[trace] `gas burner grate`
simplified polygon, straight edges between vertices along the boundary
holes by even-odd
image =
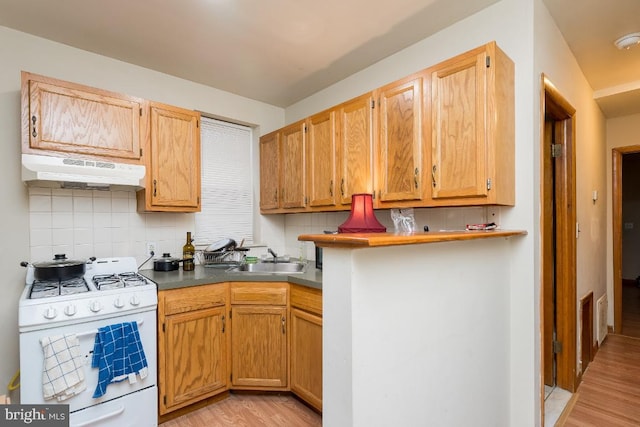
[[[143,276],[135,272],[123,272],[125,273],[98,275],[94,276],[92,280],[98,290],[108,290],[127,287],[143,286],[149,284],[149,281]]]
[[[83,278],[76,278],[60,281],[35,281],[32,286],[29,296],[29,299],[36,299],[52,297],[63,295],[69,295],[87,292],[89,291],[89,287]]]
[[[126,272],[119,275],[126,287],[131,287],[147,285],[149,283],[147,279],[141,275],[137,273],[133,272]]]

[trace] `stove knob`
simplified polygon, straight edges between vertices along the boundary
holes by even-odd
[[[140,305],[141,302],[139,297],[137,295],[133,295],[130,300],[131,305],[136,306]]]
[[[65,315],[70,316],[72,316],[76,314],[77,310],[75,305],[73,304],[69,304],[71,305],[66,306],[64,310]]]
[[[54,319],[57,315],[57,311],[55,308],[51,307],[49,307],[44,313],[44,317],[49,320]]]
[[[95,301],[90,304],[90,310],[95,313],[99,312],[102,308],[102,307],[99,301]]]
[[[123,300],[119,297],[114,301],[114,307],[119,308],[117,309],[123,308],[125,304]]]

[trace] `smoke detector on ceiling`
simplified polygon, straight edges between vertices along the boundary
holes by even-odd
[[[629,49],[639,44],[640,44],[640,32],[636,32],[638,33],[633,33],[625,35],[616,40],[614,44],[619,50],[625,49]]]

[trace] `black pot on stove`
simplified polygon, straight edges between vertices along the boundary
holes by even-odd
[[[173,271],[179,269],[179,263],[184,260],[176,258],[171,257],[170,253],[163,253],[163,257],[154,260],[154,271]]]
[[[86,270],[86,264],[95,260],[96,258],[92,257],[88,260],[68,260],[65,254],[55,254],[53,261],[35,263],[21,262],[21,266],[33,269],[33,276],[35,280],[42,281],[62,281],[72,279],[81,278],[84,274]]]

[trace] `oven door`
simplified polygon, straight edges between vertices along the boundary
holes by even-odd
[[[156,314],[155,310],[149,310],[70,325],[20,333],[21,404],[69,404],[71,412],[103,403],[149,387],[153,387],[157,384]],[[95,332],[98,328],[116,323],[137,321],[139,332],[148,367],[148,374],[143,380],[136,374],[136,382],[132,384],[127,380],[109,384],[104,395],[98,398],[92,398],[98,382],[98,368],[91,368],[91,361],[95,339]],[[42,377],[43,363],[43,351],[40,341],[41,337],[74,333],[78,335],[81,354],[84,358],[86,390],[66,400],[59,402],[55,399],[45,401],[43,397]],[[149,416],[156,414],[156,405],[147,412]]]

